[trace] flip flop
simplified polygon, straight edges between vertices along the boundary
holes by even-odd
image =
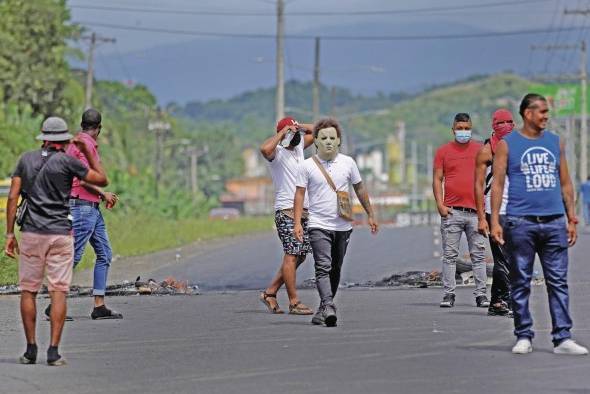
[[[274,314],[282,314],[284,313],[280,308],[277,302],[274,308],[268,300],[268,298],[274,298],[276,303],[276,294],[269,294],[263,291],[260,295],[260,301],[268,308],[269,312],[273,313]]]
[[[314,313],[313,312],[310,308],[303,304],[299,302],[298,303],[291,305],[289,305],[289,314],[298,315],[311,315]]]

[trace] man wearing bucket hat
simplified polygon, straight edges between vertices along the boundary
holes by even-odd
[[[260,148],[261,153],[268,162],[275,190],[275,222],[278,234],[282,244],[284,253],[282,265],[270,284],[260,296],[261,301],[271,313],[283,313],[276,300],[276,293],[284,282],[290,303],[289,308],[289,314],[306,315],[314,313],[311,309],[300,302],[297,296],[296,285],[296,270],[305,260],[306,256],[311,250],[307,233],[304,240],[300,242],[293,237],[293,200],[295,193],[295,182],[299,166],[304,160],[304,149],[313,144],[312,125],[298,124],[292,117],[286,117],[278,122],[276,128],[276,134],[264,141]],[[302,218],[303,225],[307,229],[307,218]]]
[[[40,135],[36,138],[44,142],[40,149],[24,153],[20,158],[13,173],[7,206],[6,235],[5,253],[14,259],[19,253],[19,285],[21,289],[21,298],[20,307],[27,345],[26,353],[18,360],[23,364],[35,364],[37,357],[36,330],[36,296],[41,287],[45,272],[52,304],[50,345],[47,352],[47,365],[57,366],[65,364],[65,360],[58,354],[58,346],[60,342],[66,314],[66,297],[71,282],[73,266],[72,262],[74,253],[70,210],[67,202],[71,191],[72,182],[75,177],[99,186],[106,186],[108,181],[100,163],[91,155],[81,139],[70,134],[66,122],[59,117],[49,117],[43,122]],[[85,167],[80,161],[66,154],[65,150],[71,139],[88,159],[89,168]],[[14,234],[14,226],[17,219],[21,229],[20,246]],[[17,213],[17,202],[21,195],[22,201]]]

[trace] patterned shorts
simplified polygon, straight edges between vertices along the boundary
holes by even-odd
[[[293,234],[294,226],[294,219],[293,219],[280,210],[275,212],[275,222],[277,229],[278,235],[283,245],[284,253],[292,255],[305,255],[311,251],[308,229],[308,219],[302,219],[302,224],[304,232],[304,237],[303,242],[298,241]]]

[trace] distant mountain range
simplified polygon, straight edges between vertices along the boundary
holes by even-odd
[[[321,81],[326,86],[338,86],[348,89],[352,94],[375,95],[382,91],[386,96],[393,92],[418,92],[431,85],[462,79],[471,75],[492,74],[511,70],[523,73],[529,64],[529,44],[546,42],[546,34],[448,40],[367,41],[347,41],[325,40],[321,41]],[[275,40],[197,38],[192,42],[156,47],[142,51],[116,55],[99,56],[96,63],[98,78],[125,80],[130,79],[148,86],[162,104],[171,103],[203,102],[213,99],[227,99],[248,91],[275,85]],[[487,27],[477,28],[465,25],[434,23],[382,24],[326,27],[304,34],[362,36],[377,35],[384,36],[391,35],[464,34],[491,31]],[[312,40],[300,40],[288,39],[286,43],[286,78],[304,81],[311,81],[314,45]]]

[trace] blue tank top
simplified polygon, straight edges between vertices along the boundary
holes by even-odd
[[[507,215],[518,216],[545,216],[561,214],[565,214],[564,205],[562,199],[560,177],[559,173],[560,165],[560,144],[558,135],[545,130],[539,139],[528,139],[515,130],[504,138],[508,146],[508,153],[507,174],[509,181]]]

